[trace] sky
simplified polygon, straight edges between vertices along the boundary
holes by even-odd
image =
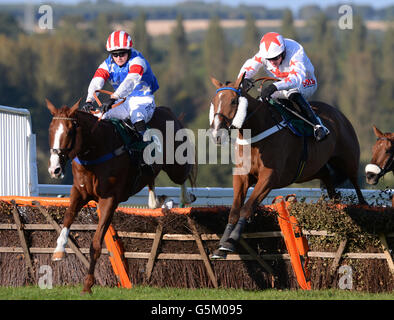
[[[330,5],[344,4],[370,5],[376,8],[382,8],[390,5],[394,5],[394,0],[355,0],[351,1],[337,0],[278,0],[234,0],[228,1],[222,0],[218,1],[223,4],[236,6],[240,4],[253,5],[262,5],[269,8],[280,8],[287,7],[296,10],[305,5],[314,4],[324,8]],[[150,5],[170,5],[185,1],[181,0],[149,0],[151,1],[141,0],[116,0],[115,1],[130,5],[136,4],[137,5],[146,5],[147,1]],[[74,4],[79,3],[81,0],[5,0],[0,0],[0,4],[15,3],[25,3],[29,2],[38,3],[44,3],[48,4],[51,3]],[[218,2],[217,0],[205,0],[206,3]]]

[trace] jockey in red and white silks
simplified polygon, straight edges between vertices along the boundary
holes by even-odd
[[[159,87],[157,80],[151,69],[150,65],[140,52],[132,48],[132,39],[125,31],[114,31],[109,37],[107,41],[106,48],[110,53],[108,57],[97,69],[90,83],[85,107],[86,105],[88,110],[94,98],[93,95],[95,91],[102,88],[107,80],[109,81],[115,90],[110,100],[103,103],[104,114],[103,119],[111,118],[126,119],[130,119],[132,123],[136,125],[138,131],[142,133],[145,131],[145,125],[151,118],[155,109],[154,93]],[[120,98],[126,98],[125,102],[113,109],[109,108]]]
[[[268,74],[282,80],[274,83],[278,90],[273,96],[273,98],[288,98],[291,92],[298,91],[303,94],[306,99],[310,98],[317,89],[317,82],[314,73],[314,68],[312,64],[301,45],[295,41],[290,39],[283,39],[283,43],[279,47],[277,37],[281,36],[275,33],[269,33],[274,35],[263,38],[260,44],[260,50],[255,56],[247,60],[242,67],[240,73],[246,72],[246,78],[253,78],[262,66]],[[273,58],[285,51],[285,57],[279,66],[274,66],[268,59]]]
[[[303,47],[296,41],[289,39],[284,39],[279,33],[271,32],[264,35],[260,42],[259,52],[245,62],[240,71],[239,75],[246,73],[245,78],[249,79],[254,77],[262,66],[268,74],[280,80],[263,89],[261,94],[262,98],[288,99],[296,103],[305,113],[309,119],[314,125],[316,139],[320,141],[329,133],[328,129],[323,126],[320,120],[315,114],[306,99],[310,98],[317,89],[317,81],[314,72],[314,68]]]

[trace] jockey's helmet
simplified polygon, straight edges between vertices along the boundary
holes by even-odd
[[[130,50],[132,47],[133,43],[131,37],[127,32],[123,31],[113,31],[108,38],[106,45],[106,47],[107,51],[111,52],[117,50]]]
[[[285,51],[285,45],[283,37],[279,34],[275,32],[270,32],[265,34],[262,38],[260,42],[260,52],[263,58],[266,59],[270,59],[274,58],[278,56]]]

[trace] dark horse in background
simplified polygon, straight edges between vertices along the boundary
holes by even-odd
[[[152,170],[146,172],[132,162],[129,154],[125,149],[123,140],[116,130],[114,125],[108,120],[100,120],[90,113],[78,110],[79,101],[71,108],[64,106],[58,110],[53,104],[47,100],[47,106],[53,116],[49,129],[50,159],[49,173],[54,178],[62,178],[67,160],[74,159],[72,163],[73,183],[70,195],[70,205],[65,212],[64,226],[57,241],[57,246],[53,255],[52,260],[61,260],[64,256],[70,228],[76,214],[91,200],[97,201],[100,212],[99,222],[90,247],[90,264],[87,276],[84,282],[83,292],[91,292],[91,288],[94,284],[94,271],[97,260],[101,253],[103,238],[111,222],[114,213],[119,203],[125,201],[147,185],[149,186],[149,199],[150,207],[157,206],[154,190],[154,180],[160,171],[164,170],[173,182],[181,185],[181,202],[190,204],[192,195],[187,193],[185,183],[188,178],[194,187],[196,171],[196,164],[189,163],[179,164],[175,161],[171,163],[152,163]],[[156,152],[163,152],[163,159],[166,159],[166,143],[174,143],[174,150],[184,142],[171,139],[167,141],[166,120],[174,123],[174,134],[184,127],[168,107],[157,107],[151,120],[148,124],[150,128],[158,129],[162,133],[163,137],[160,148],[155,148]]]
[[[377,139],[372,149],[372,158],[369,164],[367,164],[365,168],[366,176],[366,182],[369,184],[376,185],[381,177],[383,177],[386,173],[391,172],[394,174],[394,133],[382,133],[377,127],[373,126],[373,130]],[[394,208],[394,193],[392,199],[392,205]]]
[[[300,170],[300,162],[304,148],[304,139],[297,136],[283,126],[278,125],[281,121],[279,113],[266,101],[259,101],[251,96],[242,88],[242,74],[235,83],[223,84],[214,78],[210,78],[217,89],[211,105],[210,116],[210,128],[214,139],[219,145],[224,138],[223,133],[235,127],[240,129],[239,136],[244,142],[242,129],[251,129],[251,136],[250,143],[246,142],[250,149],[250,158],[243,157],[245,142],[236,144],[239,156],[242,160],[237,166],[245,166],[245,161],[249,161],[250,169],[247,173],[233,176],[234,197],[226,228],[220,241],[220,246],[211,257],[216,258],[225,258],[227,253],[235,250],[235,245],[239,240],[246,221],[250,218],[254,210],[268,194],[271,190],[286,187],[294,182],[301,183],[315,179],[320,179],[326,187],[330,198],[336,198],[335,186],[349,178],[355,189],[360,203],[366,204],[358,184],[358,175],[360,148],[356,133],[348,119],[337,109],[327,104],[320,102],[310,102],[330,132],[326,139],[317,143],[312,136],[307,138],[307,157],[304,167]],[[248,189],[255,184],[254,189],[245,204],[245,200]],[[262,134],[266,138],[259,139]]]

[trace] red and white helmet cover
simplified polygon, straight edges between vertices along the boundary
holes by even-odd
[[[260,42],[260,52],[263,58],[265,59],[269,59],[274,58],[278,56],[283,52],[285,51],[285,45],[283,37],[279,34],[275,32],[270,32],[265,34],[262,38]]]
[[[108,38],[106,45],[106,47],[107,51],[111,52],[117,50],[128,50],[132,48],[133,43],[131,37],[127,32],[123,31],[119,30],[121,31],[116,31],[112,32]]]

